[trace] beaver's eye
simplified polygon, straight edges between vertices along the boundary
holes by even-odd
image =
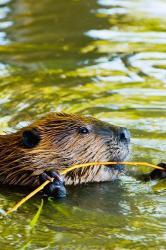
[[[80,127],[79,129],[79,133],[84,134],[86,134],[90,132],[88,128],[86,127]]]

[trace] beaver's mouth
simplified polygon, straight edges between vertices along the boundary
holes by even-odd
[[[124,146],[120,149],[118,150],[119,154],[118,152],[117,155],[113,157],[110,157],[109,160],[111,162],[124,162],[127,157],[128,159],[128,156],[130,152],[129,148],[128,146],[130,145],[126,145]],[[118,164],[109,166],[111,167],[109,168],[112,168],[119,171],[119,172],[123,172],[123,171],[125,167],[125,165],[120,163]]]
[[[119,171],[117,172],[124,172],[125,166],[126,165],[120,164],[115,164],[117,165],[114,165],[113,164],[112,169],[117,170]]]

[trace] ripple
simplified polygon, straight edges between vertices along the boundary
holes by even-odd
[[[95,39],[112,40],[110,41],[120,42],[141,43],[160,44],[166,44],[166,33],[164,32],[128,32],[122,31],[104,30],[91,30],[85,33],[85,34],[90,37]]]
[[[97,13],[101,14],[110,15],[121,14],[125,14],[128,12],[123,8],[114,8],[110,9],[99,9],[98,8]]]
[[[113,124],[126,127],[131,131],[132,139],[132,147],[130,159],[157,163],[165,160],[166,142],[166,88],[166,17],[165,13],[166,1],[137,0],[107,0],[69,1],[41,0],[40,2],[32,0],[22,0],[16,1],[0,0],[0,51],[1,55],[0,70],[0,132],[13,132],[48,112],[52,111],[79,112],[83,114],[90,115]],[[1,248],[9,249],[27,247],[32,249],[41,248],[55,249],[63,247],[67,249],[77,248],[82,249],[114,249],[165,249],[165,192],[156,193],[153,189],[154,183],[142,183],[133,177],[126,176],[120,180],[112,183],[108,183],[71,187],[68,198],[62,201],[49,200],[44,203],[44,211],[41,215],[32,234],[28,231],[29,225],[37,210],[41,196],[37,196],[25,204],[18,213],[13,214],[14,220],[1,220]],[[3,207],[8,207],[19,200],[23,194],[1,188],[0,201]],[[147,172],[152,170],[144,167],[133,170]]]
[[[5,77],[9,75],[10,74],[9,70],[9,66],[5,64],[1,63],[0,64],[0,77]]]
[[[150,148],[155,150],[157,149],[164,152],[166,151],[166,147],[165,140],[162,141],[161,139],[140,139],[142,140],[138,139],[135,139],[133,140],[135,144],[142,146],[145,148]]]
[[[165,11],[166,7],[166,2],[163,0],[159,0],[155,1],[147,0],[131,1],[129,0],[125,1],[121,0],[111,0],[113,1],[105,0],[98,0],[98,3],[102,6],[110,7],[114,7],[115,10],[117,6],[119,7],[118,9],[124,8],[122,9],[127,12],[132,15],[133,15],[133,11],[137,10],[137,15],[141,12],[146,18],[150,16],[151,17],[155,17],[159,18],[166,19]],[[109,15],[109,12],[108,13]]]
[[[166,84],[166,53],[154,52],[146,52],[142,53],[139,53],[130,57],[129,60],[130,64],[134,67],[141,69],[139,70],[141,71],[147,75],[152,76],[160,80],[164,83]],[[159,68],[163,66],[165,67],[163,68]]]

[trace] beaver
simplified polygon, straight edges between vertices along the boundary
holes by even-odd
[[[92,167],[84,169],[77,169],[65,175],[63,181],[59,173],[59,171],[71,165],[91,162],[104,161],[123,161],[127,156],[129,152],[130,134],[126,128],[112,125],[89,116],[82,116],[77,114],[55,113],[50,113],[30,125],[10,134],[0,135],[0,183],[15,186],[35,187],[45,180],[51,177],[55,179],[54,183],[50,183],[45,189],[46,194],[55,192],[59,196],[66,196],[66,191],[63,185],[75,185],[80,183],[109,181],[115,179],[121,171],[121,166],[109,167]]]
[[[72,165],[100,161],[123,161],[127,156],[129,152],[130,134],[126,128],[113,125],[99,120],[92,117],[87,117],[76,114],[56,113],[50,113],[30,125],[10,134],[0,135],[0,183],[12,186],[24,186],[30,188],[36,187],[46,180],[53,177],[54,181],[47,185],[44,190],[44,194],[53,196],[57,198],[66,196],[65,185],[74,185],[82,183],[108,181],[114,180],[122,171],[122,166],[118,165],[109,167],[96,166],[83,169],[74,170],[65,175],[63,180],[60,175],[59,171]],[[163,178],[165,172],[158,170],[153,171],[145,179]]]

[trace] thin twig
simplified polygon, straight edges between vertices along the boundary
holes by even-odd
[[[16,211],[20,206],[32,197],[37,193],[42,190],[45,186],[51,182],[50,180],[46,180],[45,182],[29,194],[18,202],[17,204],[6,212],[6,216],[7,215],[12,212]]]
[[[149,163],[143,162],[92,162],[90,163],[86,163],[82,164],[74,165],[61,171],[60,172],[61,175],[64,175],[73,170],[78,168],[82,168],[91,166],[100,165],[115,165],[120,164],[129,165],[142,166],[146,166],[151,167],[156,169],[165,170],[162,167],[154,165]]]
[[[143,162],[92,162],[90,163],[86,163],[82,164],[74,165],[65,169],[61,171],[60,172],[61,175],[64,175],[73,170],[80,168],[88,167],[92,166],[105,165],[113,165],[122,164],[129,165],[142,166],[146,166],[151,167],[157,169],[164,170],[163,168],[149,163]],[[50,180],[46,180],[45,182],[29,194],[18,202],[15,206],[8,210],[5,214],[7,215],[15,211],[24,203],[32,197],[37,193],[40,191],[47,185],[52,181]]]

